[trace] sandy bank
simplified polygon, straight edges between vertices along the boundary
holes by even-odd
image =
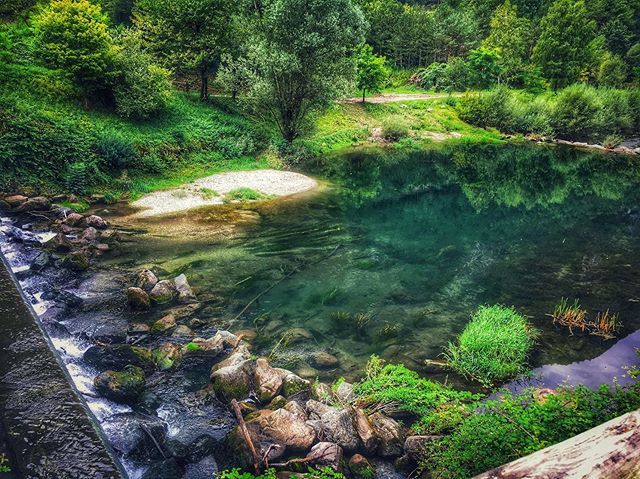
[[[170,190],[157,191],[144,196],[132,203],[134,207],[143,209],[136,216],[154,216],[178,212],[209,205],[223,204],[225,194],[240,188],[248,188],[270,196],[285,196],[310,190],[316,187],[317,183],[314,179],[298,173],[286,171],[272,170],[257,170],[222,173],[203,178]]]

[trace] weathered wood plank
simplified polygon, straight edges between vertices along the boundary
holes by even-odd
[[[477,476],[473,479],[623,479],[640,478],[640,410],[619,417],[565,441]]]

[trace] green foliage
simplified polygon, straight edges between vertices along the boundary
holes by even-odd
[[[402,365],[387,364],[376,356],[372,356],[367,366],[365,379],[354,385],[355,400],[361,407],[400,411],[410,414],[416,419],[414,430],[421,433],[431,422],[437,410],[446,406],[457,407],[479,398],[479,396],[466,392],[461,392],[427,379],[421,378],[418,374]]]
[[[582,72],[589,60],[588,51],[585,47],[592,41],[595,35],[596,24],[589,17],[583,0],[555,0],[540,23],[540,32],[538,40],[533,51],[533,61],[540,66],[545,77],[551,84],[554,89],[561,88],[578,81]]]
[[[607,54],[603,59],[599,67],[597,80],[599,85],[608,87],[621,88],[626,81],[628,75],[627,70],[627,66],[621,57],[618,55]]]
[[[65,175],[65,185],[67,190],[75,194],[83,195],[88,193],[90,188],[96,181],[96,169],[94,165],[89,163],[79,161],[68,165]]]
[[[444,355],[452,368],[465,376],[479,381],[485,386],[489,387],[499,382],[513,377],[526,371],[527,357],[535,343],[536,333],[524,317],[511,308],[507,308],[500,306],[481,306],[474,314],[455,344],[451,343],[445,348]]]
[[[374,54],[371,46],[365,44],[357,54],[356,62],[357,74],[357,88],[363,93],[363,102],[367,91],[373,93],[379,92],[385,84],[389,74],[386,65],[386,61],[384,57]]]
[[[228,46],[231,39],[232,25],[231,18],[240,5],[232,0],[140,0],[135,3],[134,23],[142,32],[154,51],[163,61],[165,66],[178,73],[197,73],[201,79],[200,96],[203,100],[208,98],[208,77],[213,67]]]
[[[352,53],[362,40],[365,22],[361,11],[348,0],[270,0],[256,13],[260,18],[261,31],[252,39],[253,46],[248,60],[253,65],[255,78],[249,96],[258,113],[273,118],[286,141],[292,141],[299,136],[309,112],[325,107],[338,96],[349,91],[349,83],[355,72],[355,60]]]
[[[573,85],[563,90],[559,93],[553,108],[552,119],[553,128],[558,136],[569,139],[583,139],[591,137],[597,132],[597,116],[599,108],[598,96],[596,91],[584,85]]]
[[[137,154],[132,143],[118,135],[108,135],[101,138],[96,145],[96,150],[102,164],[106,170],[119,171],[134,166],[134,163],[137,158]]]
[[[513,112],[512,97],[509,91],[505,88],[498,88],[482,94],[469,94],[464,96],[459,103],[458,107],[458,111],[462,119],[472,124],[484,127],[495,127],[507,132],[512,131],[513,119]]]
[[[418,70],[412,80],[424,89],[439,91],[464,91],[470,87],[472,82],[472,73],[468,64],[463,58],[457,57],[453,57],[446,63],[441,63],[435,62],[423,69]]]
[[[219,479],[276,479],[276,469],[267,469],[264,473],[256,475],[241,470],[237,468],[233,468],[233,469],[220,472]],[[345,479],[344,475],[330,467],[325,467],[320,469],[312,468],[308,468],[307,472],[299,475],[304,479]]]
[[[104,91],[114,75],[114,51],[113,40],[107,26],[108,19],[101,11],[100,7],[85,0],[54,0],[32,20],[35,29],[38,52],[45,63],[54,68],[58,68],[69,74],[80,87],[89,95]]]
[[[503,60],[501,54],[496,50],[481,47],[473,50],[469,53],[468,62],[469,66],[472,73],[473,83],[477,88],[490,88],[499,82],[501,76],[504,72]]]
[[[143,45],[141,33],[133,30],[124,29],[116,39],[118,46],[115,61],[118,72],[118,78],[114,83],[113,90],[118,114],[126,118],[147,119],[154,115],[166,110],[172,93],[169,71],[155,64],[153,59]]]
[[[532,398],[531,392],[518,395],[502,394],[499,400],[485,402],[472,414],[464,414],[449,422],[451,432],[429,446],[422,457],[421,466],[437,479],[464,479],[468,478],[572,437],[611,419],[640,407],[640,391],[637,385],[629,387],[609,387],[605,385],[594,391],[585,387],[561,388],[554,394],[538,399]]]
[[[386,141],[398,141],[404,138],[409,136],[410,130],[410,126],[406,120],[399,116],[393,116],[383,121],[382,136]]]

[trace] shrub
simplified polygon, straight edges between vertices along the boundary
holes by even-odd
[[[607,135],[604,139],[602,143],[603,146],[608,149],[613,149],[619,146],[624,140],[622,136],[614,134],[610,135]]]
[[[397,141],[401,139],[409,136],[409,125],[407,121],[403,118],[399,116],[395,116],[388,119],[383,123],[382,134],[383,138],[388,141]]]
[[[474,413],[459,416],[452,433],[433,443],[426,449],[420,462],[423,469],[428,470],[434,478],[465,479],[567,439],[627,412],[637,409],[640,405],[640,390],[637,384],[630,387],[609,387],[605,385],[594,391],[582,386],[575,388],[561,388],[556,393],[538,399],[532,398],[531,390],[516,396],[506,393],[497,400],[484,403]]]
[[[96,183],[96,179],[97,172],[94,164],[83,162],[76,162],[68,165],[65,175],[65,187],[71,192],[75,194],[84,195],[88,193],[90,187]]]
[[[493,127],[505,132],[512,132],[514,128],[513,105],[513,99],[509,90],[505,88],[497,88],[486,93],[466,95],[460,100],[458,107],[458,113],[463,120],[478,126],[485,127]]]
[[[113,90],[118,114],[126,118],[147,119],[156,114],[165,110],[171,97],[172,88],[169,71],[153,63],[153,57],[144,50],[140,33],[132,30],[125,30],[117,39],[119,48],[115,57],[115,61],[119,77],[114,84]]]
[[[252,189],[246,187],[242,187],[230,191],[225,194],[224,199],[225,202],[238,201],[249,201],[262,200],[271,198],[271,196]]]
[[[558,136],[564,138],[572,140],[587,140],[598,132],[598,127],[597,116],[600,109],[598,95],[594,88],[581,84],[569,86],[558,93],[552,113],[552,125]]]
[[[628,75],[627,66],[624,61],[619,55],[607,54],[604,57],[599,67],[597,80],[599,85],[603,86],[619,88],[625,83]]]
[[[600,103],[600,109],[596,117],[597,129],[597,136],[602,137],[613,134],[621,134],[632,131],[634,120],[629,101],[631,96],[626,91],[609,89],[598,90]]]
[[[500,306],[482,306],[476,311],[458,339],[457,344],[450,343],[445,349],[444,355],[448,361],[451,367],[465,376],[479,381],[484,385],[488,387],[500,381],[511,378],[525,371],[527,356],[534,344],[536,333],[530,326],[525,318],[513,309]]]
[[[104,136],[98,143],[96,149],[102,163],[106,169],[114,171],[119,171],[130,167],[135,162],[137,155],[132,143],[118,136]]]

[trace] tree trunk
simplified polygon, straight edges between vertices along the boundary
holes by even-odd
[[[208,84],[208,72],[206,67],[203,67],[200,72],[201,82],[200,95],[200,99],[201,101],[205,101],[209,99]]]
[[[483,474],[478,475],[475,479],[547,479],[552,478],[575,479],[630,479],[640,477],[640,409],[619,417],[576,436],[563,442],[539,451]]]
[[[365,103],[365,99],[366,89],[363,89],[362,96],[362,103]]]

